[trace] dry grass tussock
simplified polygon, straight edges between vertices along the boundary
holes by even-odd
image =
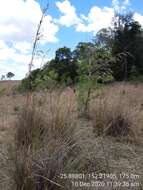
[[[140,176],[139,181],[141,185],[129,189],[140,190],[143,186],[143,180],[142,176],[143,170],[143,165],[142,160],[143,154],[142,147],[143,143],[142,139],[143,135],[143,98],[141,95],[143,92],[143,85],[138,86],[127,84],[115,84],[93,92],[91,98],[89,110],[90,120],[78,117],[78,103],[75,95],[72,90],[59,90],[51,92],[41,92],[33,94],[33,101],[27,105],[23,96],[17,94],[8,99],[4,95],[1,99],[0,106],[5,107],[2,100],[7,100],[8,105],[5,120],[12,118],[10,126],[10,121],[6,123],[3,127],[7,124],[6,129],[1,131],[0,140],[0,189],[5,190],[58,190],[62,189],[67,190],[73,190],[78,189],[70,183],[75,179],[62,178],[61,174],[73,174],[98,172],[105,173],[120,173],[122,172],[138,174]],[[79,188],[91,190],[93,187],[83,187]],[[0,116],[0,121],[3,121],[4,114]],[[90,182],[92,179],[85,179],[82,181]],[[104,187],[100,188],[94,187],[94,189],[104,189]],[[107,178],[102,180],[106,182]],[[121,190],[122,186],[117,189]],[[130,188],[124,188],[125,190]]]
[[[140,86],[127,85],[119,84],[114,85],[116,86],[106,88],[93,95],[95,98],[91,101],[90,112],[91,115],[93,120],[93,130],[96,135],[104,135],[116,137],[123,137],[127,136],[131,138],[133,139],[131,140],[136,140],[138,136],[142,129],[143,117],[142,106],[143,98],[138,94],[141,94],[143,90]]]
[[[32,104],[24,106],[18,116],[16,124],[15,138],[14,145],[11,151],[11,163],[10,161],[11,169],[11,175],[13,179],[13,184],[12,188],[19,190],[23,189],[24,190],[43,190],[50,189],[52,190],[61,189],[66,182],[63,182],[59,175],[70,168],[73,171],[77,164],[78,166],[79,158],[74,159],[76,155],[80,152],[80,146],[78,143],[78,138],[76,137],[75,130],[76,126],[71,117],[72,116],[71,112],[72,108],[70,103],[65,104],[60,100],[60,96],[55,96],[53,95],[46,101],[49,102],[49,106],[44,110],[38,107],[33,103],[39,101],[34,99]]]

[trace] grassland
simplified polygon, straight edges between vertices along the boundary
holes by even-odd
[[[80,112],[82,105],[78,102],[77,93],[70,88],[51,91],[34,92],[30,97],[17,93],[15,88],[19,83],[19,81],[0,82],[0,106],[1,110],[0,115],[0,190],[53,190],[62,189],[66,190],[85,189],[94,190],[98,189],[133,190],[139,190],[143,189],[143,95],[143,84],[116,83],[97,90],[93,90],[91,96],[88,113],[88,117],[82,116]],[[76,174],[84,174],[89,177],[79,179]],[[99,175],[97,179],[96,173]],[[73,176],[68,174],[74,174]]]

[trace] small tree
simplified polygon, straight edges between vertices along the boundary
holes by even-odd
[[[5,80],[5,75],[2,75],[1,78],[1,80]]]
[[[10,79],[15,76],[15,74],[11,72],[8,72],[6,75],[6,77]]]
[[[109,63],[111,59],[111,56],[109,51],[105,48],[99,47],[95,44],[91,43],[80,43],[75,51],[76,54],[78,58],[77,60],[78,62],[78,71],[79,81],[78,94],[79,110],[83,116],[88,116],[89,106],[91,94],[92,89],[102,85],[100,84],[103,83],[107,81],[112,78],[112,74]]]

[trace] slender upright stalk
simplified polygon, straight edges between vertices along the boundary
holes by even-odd
[[[40,30],[45,16],[46,16],[46,11],[47,13],[48,7],[50,5],[46,4],[48,5],[43,9],[41,18],[38,25],[35,37],[33,44],[31,59],[29,65],[28,72],[27,76],[28,75],[30,80],[29,81],[29,89],[27,94],[26,95],[26,101],[29,105],[29,102],[32,102],[33,101],[33,97],[32,93],[33,89],[33,83],[31,73],[32,67],[34,64],[33,65],[34,60],[37,50],[38,43],[41,38],[42,34],[41,36]]]
[[[37,48],[38,42],[40,39],[41,35],[40,31],[43,21],[43,20],[45,16],[49,5],[47,4],[46,8],[44,9],[43,9],[41,18],[39,23],[37,29],[34,41],[33,45],[32,52],[31,60],[29,64],[29,69],[28,74],[32,73],[31,72],[32,66],[33,66],[34,56],[35,58]]]

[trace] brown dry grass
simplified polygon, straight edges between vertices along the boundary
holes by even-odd
[[[118,174],[124,172],[128,174],[132,173],[140,175],[140,187],[124,187],[112,188],[84,187],[79,189],[128,189],[139,190],[143,188],[143,158],[143,152],[142,148],[143,144],[143,84],[136,85],[119,83],[93,92],[91,97],[89,114],[91,119],[78,118],[76,97],[72,90],[59,90],[52,92],[38,92],[33,94],[33,104],[27,107],[25,97],[19,94],[8,93],[1,96],[0,101],[1,114],[0,115],[0,169],[0,189],[5,190],[10,190],[14,189],[19,190],[55,190],[60,189],[71,190],[78,189],[71,184],[71,180],[67,179],[62,179],[59,177],[61,173],[90,173],[94,172],[109,173],[114,173]],[[85,181],[91,181],[91,178]],[[102,181],[108,181],[106,178]],[[126,179],[117,179],[122,181]]]
[[[93,120],[93,127],[96,134],[100,133],[106,135],[119,137],[124,136],[128,136],[128,135],[135,139],[139,137],[143,127],[143,112],[142,108],[143,98],[141,95],[143,91],[142,85],[120,84],[116,84],[116,85],[109,87],[106,88],[98,92],[97,94],[93,94],[93,98],[91,102],[90,110]]]

